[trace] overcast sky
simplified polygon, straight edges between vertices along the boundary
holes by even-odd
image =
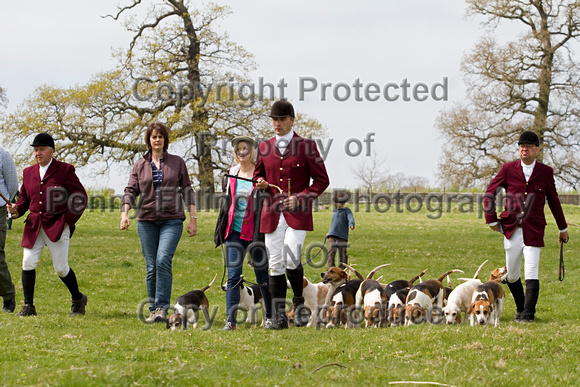
[[[257,86],[259,78],[276,85],[282,78],[286,84],[285,95],[297,110],[317,119],[327,127],[332,141],[326,162],[333,188],[343,187],[352,188],[358,185],[349,168],[364,161],[368,147],[386,161],[389,173],[400,173],[428,178],[432,186],[443,186],[434,179],[442,143],[433,124],[438,113],[464,97],[464,86],[459,68],[462,56],[471,49],[481,34],[480,19],[465,18],[465,2],[457,0],[360,1],[330,0],[296,0],[291,2],[270,0],[217,0],[218,4],[230,5],[234,13],[220,23],[233,40],[255,55],[259,68],[250,75]],[[93,74],[112,67],[111,48],[126,47],[129,37],[118,22],[100,16],[116,12],[116,5],[125,3],[115,0],[86,1],[60,0],[22,2],[3,2],[0,17],[0,84],[8,90],[10,113],[42,83],[63,87],[86,83]],[[83,178],[84,185],[91,187],[110,186],[120,191],[129,174],[121,177],[111,177],[108,181]],[[327,84],[326,95],[322,96],[322,84]]]

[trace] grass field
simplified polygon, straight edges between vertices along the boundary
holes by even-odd
[[[219,308],[212,330],[167,331],[162,324],[145,325],[137,317],[137,307],[146,297],[144,260],[141,254],[135,220],[127,233],[118,230],[119,212],[86,212],[71,241],[70,263],[77,274],[81,289],[89,298],[86,317],[70,317],[70,295],[55,273],[48,252],[44,252],[37,270],[35,303],[38,317],[21,318],[5,313],[0,314],[2,330],[0,367],[3,371],[1,385],[113,385],[287,386],[300,385],[409,385],[426,382],[449,385],[532,386],[580,385],[580,313],[577,302],[580,298],[579,266],[576,246],[580,237],[580,229],[569,227],[571,241],[565,246],[566,280],[559,283],[557,230],[548,209],[546,246],[542,251],[540,274],[541,288],[536,323],[520,324],[512,322],[515,309],[509,290],[499,328],[423,324],[418,326],[377,329],[328,329],[292,328],[282,331],[267,331],[258,327],[240,324],[235,332],[223,332],[225,296],[219,287],[223,269],[221,250],[213,247],[213,235],[216,213],[199,211],[199,234],[191,239],[184,235],[174,259],[173,299],[187,291],[205,286],[217,272],[219,281],[207,293],[211,305]],[[427,267],[426,279],[433,278],[450,269],[459,268],[471,276],[484,260],[488,260],[483,273],[505,264],[501,236],[490,231],[476,213],[462,213],[455,208],[438,219],[430,219],[425,212],[355,212],[357,227],[351,234],[349,258],[363,275],[381,263],[392,264],[379,272],[384,282],[411,278]],[[22,303],[20,240],[24,223],[18,219],[8,233],[6,254],[17,290],[17,311]],[[315,231],[308,234],[306,243],[321,242],[330,224],[331,211],[315,212]],[[580,223],[580,207],[564,206],[568,222]],[[311,280],[317,282],[323,269],[307,266],[304,274]],[[252,270],[245,266],[245,277],[253,278]],[[457,285],[460,275],[452,275],[452,285]]]

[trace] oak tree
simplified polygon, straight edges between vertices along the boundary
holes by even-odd
[[[274,93],[257,94],[248,78],[248,72],[256,67],[252,55],[230,40],[228,34],[220,30],[218,22],[230,13],[229,8],[208,3],[203,9],[194,8],[185,0],[165,0],[148,4],[141,0],[131,0],[128,5],[120,7],[116,13],[107,17],[123,23],[133,36],[127,50],[118,50],[113,55],[118,64],[115,68],[96,75],[84,85],[65,88],[44,85],[39,87],[24,103],[22,108],[7,118],[4,131],[12,147],[20,149],[19,160],[29,158],[29,150],[25,146],[40,128],[52,134],[57,142],[59,158],[75,162],[77,167],[88,166],[95,172],[103,172],[123,164],[130,165],[146,151],[143,136],[145,127],[152,122],[164,122],[171,128],[170,151],[184,158],[195,182],[204,190],[213,192],[215,174],[225,169],[233,160],[229,151],[229,140],[237,135],[248,135],[258,139],[272,136],[271,125],[267,116]],[[302,135],[325,136],[325,129],[317,120],[298,116]]]
[[[465,101],[441,112],[435,124],[445,138],[438,176],[444,184],[462,188],[485,186],[504,163],[517,158],[517,138],[522,131],[531,130],[538,134],[543,148],[539,160],[552,166],[559,184],[574,186],[580,178],[580,133],[577,129],[579,122],[580,69],[573,49],[580,35],[580,2],[561,0],[467,0],[467,12],[469,16],[484,16],[487,32],[463,59],[461,69],[465,76],[467,94]],[[496,29],[506,23],[518,27],[521,33],[508,41],[500,42],[493,34]]]

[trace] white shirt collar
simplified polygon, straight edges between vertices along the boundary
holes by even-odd
[[[53,160],[52,158],[49,163],[45,166],[39,166],[40,179],[43,180],[46,173],[46,172],[51,164]]]
[[[521,163],[522,169],[526,180],[527,182],[530,178],[536,163],[536,160],[534,160],[532,164],[528,165],[524,164],[524,163],[522,160]]]
[[[294,135],[294,131],[290,129],[290,132],[283,136],[280,136],[276,135],[276,145],[282,154],[284,152],[291,140]]]

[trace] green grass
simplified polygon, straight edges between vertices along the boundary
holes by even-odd
[[[580,235],[578,228],[570,226],[571,241],[566,246],[566,280],[558,282],[558,256],[557,231],[550,214],[540,269],[541,289],[536,323],[523,325],[511,322],[515,309],[509,292],[499,328],[421,324],[413,327],[356,330],[293,328],[278,332],[240,324],[236,332],[222,332],[226,296],[219,288],[223,267],[221,251],[212,245],[216,213],[199,211],[199,234],[193,238],[183,236],[174,259],[173,299],[189,290],[202,288],[218,273],[218,282],[207,293],[211,306],[220,307],[211,330],[167,331],[162,324],[145,325],[137,317],[137,306],[146,296],[144,263],[134,220],[128,232],[119,231],[119,213],[86,212],[71,241],[70,263],[77,274],[81,289],[89,298],[86,317],[70,318],[70,294],[54,272],[48,252],[44,252],[38,265],[35,301],[38,317],[19,318],[11,314],[0,313],[3,385],[239,385],[382,385],[399,381],[432,382],[459,386],[580,385],[579,352],[580,326],[577,302],[580,298],[579,269],[575,246]],[[492,232],[475,213],[462,213],[455,208],[438,219],[429,219],[424,211],[397,213],[392,207],[390,212],[355,212],[357,227],[351,234],[349,259],[364,275],[381,263],[392,264],[379,272],[384,282],[412,277],[428,267],[426,278],[435,278],[449,269],[460,268],[470,277],[485,259],[484,273],[505,264],[501,235]],[[17,219],[7,237],[7,258],[17,289],[18,311],[22,300],[20,274],[22,251],[19,244],[24,223]],[[306,243],[321,242],[329,226],[331,212],[315,212],[315,231],[308,234]],[[569,222],[580,223],[580,208],[564,206]],[[305,273],[310,280],[318,282],[322,269],[306,266]],[[244,269],[246,277],[253,279],[253,271],[247,265]],[[457,286],[460,275],[453,275],[452,284]]]

